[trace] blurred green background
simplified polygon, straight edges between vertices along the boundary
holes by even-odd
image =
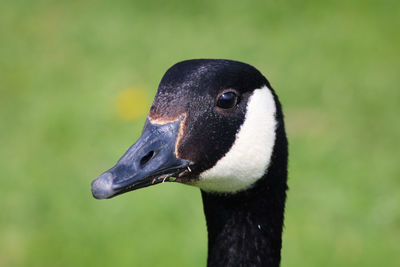
[[[92,199],[89,183],[98,175],[113,165],[138,136],[160,79],[168,67],[181,60],[193,58],[225,58],[243,61],[254,65],[266,75],[277,92],[283,104],[290,143],[289,187],[282,254],[282,266],[400,266],[400,167],[399,163],[400,45],[400,5],[398,1],[214,1],[210,0],[180,1],[16,1],[0,1],[0,266],[205,266],[207,245],[205,224],[199,190],[188,186],[168,183],[122,195],[111,200],[99,201]]]

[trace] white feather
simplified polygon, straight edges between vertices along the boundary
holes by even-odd
[[[252,186],[257,180],[263,176],[269,166],[275,141],[275,130],[277,122],[275,118],[276,108],[272,92],[266,86],[255,90],[248,100],[245,119],[237,134],[234,143],[229,151],[211,168],[203,172],[199,176],[199,180],[193,184],[206,191],[217,192],[228,192],[232,193],[246,189]]]

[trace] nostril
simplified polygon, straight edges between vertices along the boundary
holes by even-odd
[[[151,151],[147,153],[140,161],[140,165],[142,166],[146,164],[153,156],[154,155],[154,151]]]

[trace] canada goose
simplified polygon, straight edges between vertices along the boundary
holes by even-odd
[[[135,144],[131,146],[114,167],[104,173],[92,182],[92,195],[99,199],[110,198],[129,191],[167,181],[183,183],[199,187],[201,191],[208,230],[208,266],[279,266],[280,260],[281,240],[287,184],[287,166],[288,148],[280,102],[266,78],[255,68],[247,64],[229,60],[199,59],[180,62],[171,67],[162,78],[141,136]]]

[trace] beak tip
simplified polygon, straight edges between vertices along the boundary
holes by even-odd
[[[91,185],[91,189],[93,197],[97,199],[103,199],[108,198],[112,196],[114,192],[112,188],[112,176],[111,174],[106,172],[94,180]]]

